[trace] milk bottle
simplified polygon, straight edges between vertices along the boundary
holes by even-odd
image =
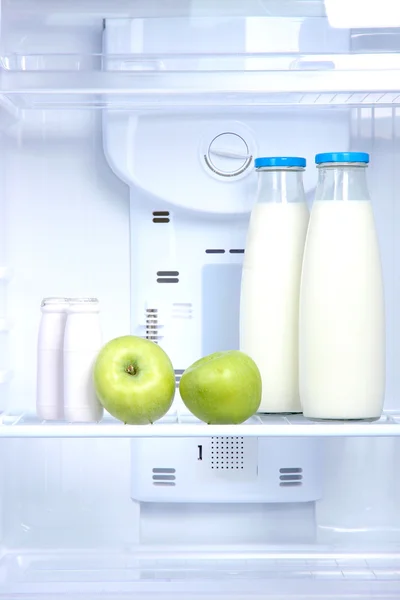
[[[301,412],[298,379],[298,325],[300,281],[304,246],[309,218],[309,214],[305,199],[302,176],[306,163],[305,158],[291,157],[256,158],[255,165],[259,179],[257,201],[251,215],[244,260],[242,279],[240,317],[240,349],[254,359],[260,370],[262,379],[262,399],[259,412],[274,413],[292,413]]]
[[[373,213],[366,181],[366,168],[369,161],[369,154],[348,152],[318,154],[315,159],[319,169],[319,179],[315,202],[312,209],[304,256],[300,301],[300,332],[299,336],[300,394],[304,416],[317,419],[376,419],[382,414],[385,386],[385,330],[384,299],[381,264]]]

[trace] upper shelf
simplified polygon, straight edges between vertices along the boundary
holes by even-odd
[[[344,22],[351,12],[344,0],[167,0],[0,0],[2,12],[0,71],[0,95],[17,109],[42,108],[105,108],[135,111],[155,111],[241,108],[255,110],[268,106],[400,106],[400,35],[396,25],[396,9],[391,10],[385,27],[376,26],[376,20],[384,9],[374,1],[370,25]],[[355,16],[372,12],[363,5],[363,10],[353,10]]]
[[[294,105],[309,106],[400,106],[400,54],[379,54],[223,54],[151,55],[136,54],[124,55],[82,55],[78,54],[44,55],[7,55],[0,59],[1,76],[0,93],[17,108],[101,108],[139,110],[153,109],[166,110],[177,108],[242,107],[254,109],[258,107]]]
[[[44,17],[51,18],[82,15],[86,17],[117,18],[134,17],[138,18],[157,17],[224,16],[256,16],[260,15],[299,16],[319,16],[325,14],[325,0],[167,0],[52,0],[7,0],[7,9],[18,15],[30,15],[34,17]]]
[[[238,437],[383,437],[400,436],[400,413],[385,413],[378,421],[372,422],[353,421],[335,422],[310,422],[301,415],[284,416],[276,415],[256,415],[242,425],[206,425],[190,415],[173,413],[153,425],[143,426],[125,425],[108,416],[99,424],[72,424],[60,422],[40,422],[35,415],[26,414],[18,415],[3,415],[0,424],[0,437],[7,438],[123,438],[146,437],[211,437],[215,436]]]

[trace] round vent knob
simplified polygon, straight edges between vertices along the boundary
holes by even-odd
[[[235,133],[229,132],[218,134],[210,143],[208,149],[204,157],[207,166],[216,174],[222,177],[234,177],[243,173],[252,163],[253,157],[246,142],[243,137]]]

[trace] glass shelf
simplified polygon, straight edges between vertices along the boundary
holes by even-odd
[[[101,108],[139,110],[165,110],[216,107],[244,107],[253,109],[266,106],[390,106],[400,106],[400,54],[392,53],[349,54],[234,54],[146,55],[141,54],[119,55],[82,55],[78,54],[8,55],[0,59],[2,72],[0,94],[16,108]]]
[[[8,9],[19,15],[31,15],[37,17],[64,17],[68,15],[89,15],[93,18],[115,18],[134,17],[141,18],[159,16],[173,17],[210,16],[257,16],[261,15],[276,16],[320,16],[325,14],[324,0],[192,0],[188,1],[176,0],[134,0],[75,0],[56,0],[52,2],[48,0],[7,0]]]
[[[215,552],[159,550],[152,548],[146,552],[97,553],[88,551],[17,553],[6,554],[1,560],[5,594],[0,589],[0,598],[41,598],[43,593],[51,593],[51,598],[76,598],[75,594],[89,599],[99,597],[116,600],[125,599],[132,596],[169,599],[204,598],[211,600],[230,598],[278,598],[282,600],[289,598],[342,598],[367,598],[371,599],[398,598],[400,593],[400,560],[397,554],[386,555],[302,553],[272,553],[260,551],[225,551]]]
[[[353,421],[333,422],[328,421],[322,422],[309,421],[301,415],[256,415],[245,423],[238,425],[207,425],[188,414],[175,412],[168,415],[153,425],[143,426],[126,425],[108,416],[99,423],[91,424],[73,424],[62,422],[42,422],[35,415],[26,413],[17,415],[9,414],[2,415],[0,427],[0,438],[104,438],[165,437],[211,437],[215,436],[240,437],[362,437],[370,436],[381,437],[400,436],[400,413],[386,413],[378,420],[374,422]]]

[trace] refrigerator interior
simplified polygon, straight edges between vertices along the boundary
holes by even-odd
[[[400,598],[400,485],[397,471],[400,460],[400,371],[397,364],[400,353],[400,210],[397,198],[400,187],[400,20],[388,3],[363,9],[317,0],[252,1],[162,0],[2,0],[0,54],[0,402],[3,413],[0,428],[0,598],[37,599],[226,598]],[[372,155],[368,175],[384,271],[387,331],[387,380],[385,414],[377,423],[309,423],[301,417],[256,416],[243,425],[206,427],[188,414],[179,398],[162,422],[148,427],[123,426],[107,415],[101,424],[40,423],[35,416],[36,348],[41,299],[46,296],[95,296],[101,300],[104,341],[126,334],[147,335],[149,319],[157,314],[157,330],[150,335],[171,355],[178,385],[183,370],[196,359],[215,350],[238,348],[239,290],[246,231],[256,187],[253,158],[258,155],[301,155],[308,159],[304,185],[311,207],[316,181],[313,154],[337,149],[366,151]]]

